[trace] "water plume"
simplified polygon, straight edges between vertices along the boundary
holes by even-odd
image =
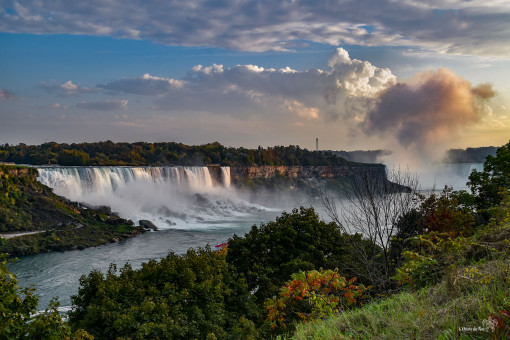
[[[373,108],[369,110],[362,125],[363,130],[368,134],[376,133],[382,135],[392,134],[396,136],[399,144],[407,148],[417,149],[422,153],[435,152],[438,145],[443,145],[454,140],[457,130],[480,121],[484,113],[484,102],[493,97],[495,93],[490,84],[482,84],[475,87],[471,86],[470,82],[447,69],[442,68],[436,71],[426,71],[418,74],[406,83],[399,82],[380,93],[376,99]]]

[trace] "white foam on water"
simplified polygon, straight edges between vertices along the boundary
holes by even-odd
[[[238,197],[231,184],[229,167],[220,167],[220,178],[214,181],[207,167],[40,167],[38,179],[41,183],[53,188],[55,193],[71,200],[94,206],[108,206],[121,217],[135,221],[149,220],[160,228],[197,229],[210,227],[211,222],[231,220],[236,217],[255,215],[266,209],[261,206],[251,203]]]
[[[436,164],[429,167],[424,167],[417,170],[418,177],[422,188],[426,190],[434,188],[441,191],[445,186],[451,186],[455,190],[468,190],[467,183],[469,179],[469,176],[473,170],[483,171],[483,163],[460,163],[458,164]]]

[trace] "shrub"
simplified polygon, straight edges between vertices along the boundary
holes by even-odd
[[[347,280],[336,271],[329,270],[313,271],[294,273],[291,280],[281,287],[278,296],[266,300],[265,304],[268,312],[268,318],[273,329],[279,328],[285,330],[289,326],[293,327],[300,322],[306,322],[310,320],[330,317],[349,307],[362,304],[361,300],[365,289],[363,285],[355,286],[356,277]]]

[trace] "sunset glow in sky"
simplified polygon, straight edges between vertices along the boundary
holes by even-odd
[[[0,143],[78,142],[107,140],[133,142],[175,141],[193,145],[216,141],[228,146],[256,147],[293,144],[313,150],[317,136],[323,149],[409,149],[424,151],[453,147],[499,146],[510,141],[510,2],[501,0],[442,1],[392,0],[322,1],[189,0],[183,1],[152,0],[28,1],[0,0]]]

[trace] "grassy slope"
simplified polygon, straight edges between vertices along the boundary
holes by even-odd
[[[116,216],[91,209],[85,209],[54,194],[51,189],[36,181],[37,169],[12,166],[0,165],[0,232],[15,232],[35,230],[45,230],[41,233],[8,239],[0,239],[0,253],[8,253],[13,256],[17,256],[57,250],[80,249],[123,239],[143,232],[143,228],[133,226],[131,221],[127,221]]]
[[[450,268],[439,284],[416,291],[405,291],[361,308],[343,313],[336,317],[300,325],[292,338],[299,339],[465,339],[490,339],[492,335],[489,331],[472,331],[479,328],[486,329],[488,316],[493,313],[498,313],[502,310],[510,310],[510,241],[510,221],[500,226],[486,229],[473,239],[477,242],[491,246],[493,250],[485,257],[478,261]]]

